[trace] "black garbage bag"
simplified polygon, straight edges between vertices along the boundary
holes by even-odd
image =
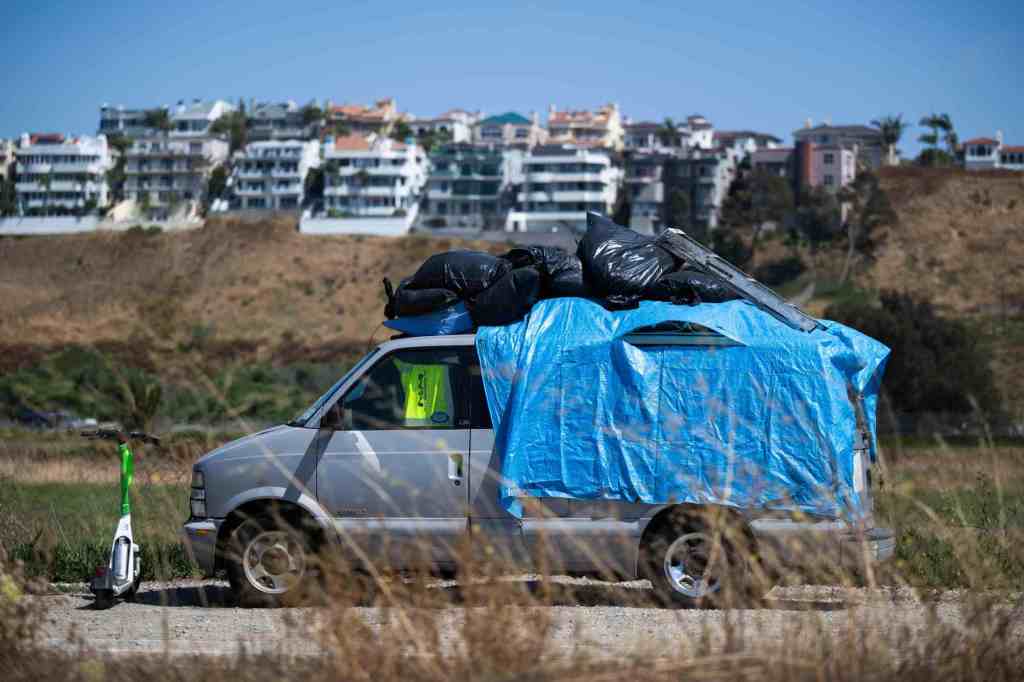
[[[409,289],[408,284],[408,277],[400,283],[397,289],[393,290],[390,281],[384,280],[384,285],[388,300],[385,309],[385,315],[389,319],[427,314],[451,306],[460,299],[455,292],[442,288],[420,289]]]
[[[606,309],[614,311],[619,310],[635,309],[639,306],[640,300],[644,297],[634,294],[626,295],[622,294],[614,294],[603,297],[600,301]]]
[[[566,297],[570,296],[586,298],[592,296],[590,288],[584,279],[582,265],[578,257],[569,255],[564,269],[559,270],[550,276],[547,286],[547,295],[551,297]]]
[[[678,304],[717,303],[735,300],[741,298],[734,290],[718,277],[694,270],[684,269],[664,276],[644,292],[644,297],[655,300],[668,301]]]
[[[468,303],[470,313],[475,323],[480,326],[497,326],[511,323],[524,317],[540,297],[542,282],[541,274],[535,266],[515,268],[506,274],[494,284],[479,294]]]
[[[578,245],[577,254],[582,264],[584,278],[596,295],[601,297],[642,295],[644,291],[664,276],[679,266],[677,259],[661,245],[661,238],[644,236],[594,213],[589,213],[587,231]]]
[[[525,247],[517,247],[502,256],[514,268],[532,266],[538,269],[542,277],[542,297],[556,297],[573,296],[586,297],[590,295],[590,291],[583,277],[582,265],[578,257],[559,247],[530,245]]]
[[[408,278],[407,288],[415,290],[432,289],[444,289],[454,292],[459,298],[469,299],[493,284],[511,269],[509,262],[485,252],[462,250],[432,255],[424,262],[412,277]]]

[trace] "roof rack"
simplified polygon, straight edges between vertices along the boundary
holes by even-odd
[[[663,247],[675,256],[686,261],[687,266],[720,278],[742,297],[794,328],[806,332],[810,332],[821,327],[818,321],[784,299],[776,293],[692,238],[683,231],[676,228],[667,228],[663,234]]]

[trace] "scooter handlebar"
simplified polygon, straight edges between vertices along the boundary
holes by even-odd
[[[131,440],[160,445],[160,438],[139,431],[127,432],[111,429],[95,429],[81,432],[81,436],[91,439],[113,440],[121,443]]]

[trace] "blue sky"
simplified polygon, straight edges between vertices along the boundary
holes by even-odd
[[[807,119],[862,123],[890,112],[914,121],[930,111],[949,112],[962,138],[1003,131],[1008,142],[1024,145],[1024,42],[1024,2],[873,2],[847,3],[603,2],[519,4],[399,2],[196,2],[148,3],[114,0],[102,3],[7,1],[0,6],[2,95],[0,99],[0,136],[11,137],[32,129],[94,134],[101,102],[145,107],[195,97],[360,101],[393,95],[401,109],[425,117],[453,107],[546,112],[549,104],[583,109],[614,100],[633,119],[681,117],[698,111],[720,128],[752,128],[787,137]],[[913,128],[901,146],[913,152],[918,129]]]

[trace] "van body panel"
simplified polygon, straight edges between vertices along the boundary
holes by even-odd
[[[210,576],[220,564],[209,527],[218,528],[239,506],[260,499],[287,501],[307,510],[341,547],[355,547],[368,559],[399,569],[429,561],[443,567],[456,561],[456,548],[467,541],[473,554],[506,561],[510,568],[557,572],[596,572],[637,578],[644,532],[651,520],[669,505],[555,498],[524,498],[522,519],[512,515],[501,505],[501,456],[494,451],[495,434],[477,406],[455,405],[457,421],[448,428],[328,428],[333,410],[388,354],[406,349],[454,350],[475,362],[474,335],[396,339],[374,349],[375,357],[340,382],[303,426],[279,426],[228,444],[199,459],[194,468],[205,476],[208,518],[188,520],[183,533],[198,549],[193,553]],[[759,552],[789,566],[838,561],[851,556],[877,561],[892,557],[892,532],[864,527],[863,521],[802,519],[750,509],[739,510],[757,541]],[[850,447],[862,454],[865,480],[869,477],[870,458],[862,442]],[[472,382],[472,372],[459,381]],[[453,365],[453,377],[462,365]]]

